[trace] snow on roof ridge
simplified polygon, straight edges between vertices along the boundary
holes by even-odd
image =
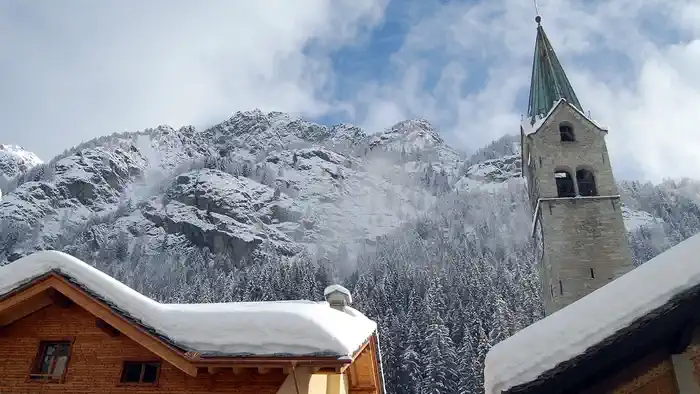
[[[72,256],[58,251],[40,251],[15,261],[0,268],[0,295],[5,294],[34,279],[52,271],[57,271],[67,276],[160,333],[179,345],[203,353],[212,353],[229,355],[244,354],[267,355],[324,355],[343,356],[352,355],[376,330],[377,324],[353,308],[345,313],[329,307],[327,303],[304,300],[290,301],[197,304],[162,304],[145,296],[95,268]]]
[[[541,126],[546,122],[555,110],[560,104],[560,103],[565,102],[571,108],[575,111],[585,119],[600,129],[607,132],[608,128],[599,124],[599,123],[592,119],[582,111],[578,108],[570,103],[565,98],[561,98],[555,102],[546,115],[539,117],[532,125],[530,122],[530,118],[527,117],[521,120],[521,125],[525,134],[528,135],[538,131]]]
[[[327,286],[324,290],[324,296],[336,291],[340,292],[344,294],[350,294],[349,290],[343,286],[338,284],[334,284]]]
[[[695,258],[700,252],[700,233],[682,242],[631,271],[568,306],[529,326],[491,348],[485,360],[485,393],[490,394],[501,393],[514,387],[534,381],[542,374],[579,355],[655,309],[664,305],[678,294],[700,284],[700,266]]]

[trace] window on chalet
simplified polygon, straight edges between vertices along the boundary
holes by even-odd
[[[160,362],[134,362],[128,361],[123,364],[121,379],[121,383],[148,384],[155,384],[158,378],[160,369]]]
[[[44,341],[40,343],[35,361],[30,374],[30,380],[57,382],[61,382],[64,378],[67,371],[67,366],[70,353],[70,341],[58,341],[54,342]]]

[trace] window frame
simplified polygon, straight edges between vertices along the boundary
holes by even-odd
[[[578,167],[575,173],[576,185],[579,195],[586,197],[592,197],[599,196],[596,172],[586,167]],[[589,194],[582,194],[581,190],[592,192]],[[585,176],[589,176],[591,178],[586,180]],[[589,187],[581,187],[582,184]],[[584,174],[583,177],[579,175]]]
[[[562,121],[558,126],[559,136],[560,142],[565,143],[572,143],[577,142],[575,129],[571,123],[567,121]],[[570,139],[563,139],[566,134]]]
[[[118,377],[118,382],[117,386],[158,386],[161,374],[162,366],[162,360],[154,359],[126,359],[122,361],[121,366],[120,373]],[[126,367],[129,364],[141,364],[141,372],[139,382],[128,382],[123,380]],[[152,382],[144,382],[142,381],[145,370],[145,364],[156,364],[157,366],[156,379]]]
[[[553,177],[555,181],[555,185],[557,196],[557,198],[571,198],[576,197],[577,193],[577,186],[576,179],[572,175],[570,171],[566,169],[558,169],[554,171]],[[571,191],[566,195],[562,195],[562,189],[560,189],[560,179],[564,179],[565,181],[570,183]],[[566,176],[557,176],[560,174],[564,174]]]
[[[28,382],[44,383],[64,383],[68,372],[72,354],[74,342],[75,342],[74,338],[58,338],[54,339],[45,339],[39,340],[36,346],[36,352],[33,360],[31,364],[27,379]],[[68,345],[66,362],[61,376],[57,378],[50,374],[43,374],[39,373],[47,348],[51,345],[58,345],[60,344],[66,344]]]

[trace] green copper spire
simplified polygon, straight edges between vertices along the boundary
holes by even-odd
[[[562,98],[566,99],[570,104],[583,111],[580,103],[557,57],[551,44],[540,23],[542,18],[538,15],[535,19],[538,25],[533,64],[528,109],[528,116],[533,124],[537,116],[544,116],[550,111],[555,102]]]

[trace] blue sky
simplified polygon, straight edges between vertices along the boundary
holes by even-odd
[[[525,106],[535,34],[534,9],[531,0],[305,0],[205,0],[198,2],[183,0],[105,0],[98,2],[87,0],[7,0],[0,3],[0,134],[0,143],[19,144],[46,159],[77,143],[102,135],[166,124],[207,126],[223,120],[236,111],[257,108],[287,112],[325,123],[344,121],[360,125],[370,132],[378,132],[405,118],[424,117],[454,146],[469,152],[507,133],[516,133]],[[700,6],[695,0],[539,0],[543,24],[585,109],[599,122],[610,127],[608,144],[617,178],[659,180],[668,177],[696,177],[700,170],[700,136],[694,125],[700,123]]]

